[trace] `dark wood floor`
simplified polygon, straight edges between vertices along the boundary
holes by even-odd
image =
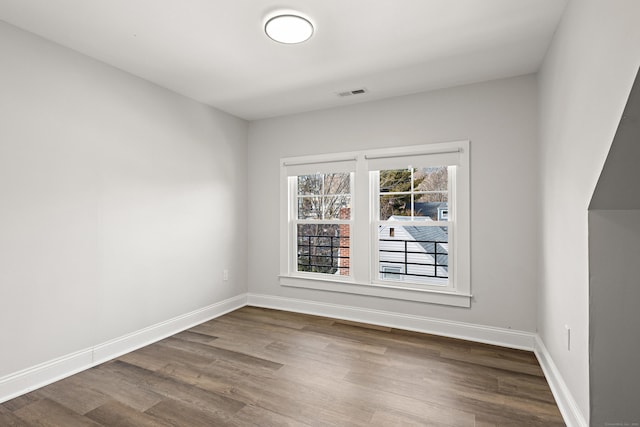
[[[560,426],[564,423],[534,355],[527,352],[416,333],[349,323],[326,318],[246,307],[179,334],[0,405],[0,426],[237,426]]]

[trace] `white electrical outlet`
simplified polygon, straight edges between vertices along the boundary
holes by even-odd
[[[223,279],[224,281],[228,281],[229,279],[229,271],[228,269],[224,269],[223,272]]]
[[[571,330],[569,326],[567,325],[565,325],[566,332],[567,346],[567,350],[570,351],[571,349]]]

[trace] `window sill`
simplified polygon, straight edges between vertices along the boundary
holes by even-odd
[[[281,286],[319,290],[362,295],[401,300],[413,301],[469,308],[471,305],[471,295],[447,291],[441,291],[421,289],[405,288],[378,284],[358,283],[349,281],[320,278],[280,275],[279,279]]]

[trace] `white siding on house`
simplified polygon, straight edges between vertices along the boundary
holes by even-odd
[[[385,268],[400,268],[400,275],[387,275],[380,273],[379,279],[429,284],[447,284],[448,270],[448,265],[435,268],[434,256],[426,252],[435,252],[431,244],[426,244],[426,250],[424,245],[415,241],[415,237],[403,226],[380,226],[379,239],[385,239],[379,241],[379,271],[385,271]],[[438,243],[437,251],[439,254],[447,250],[445,246]],[[405,272],[405,249],[407,253],[406,258],[407,263],[418,263],[423,265],[407,264]],[[438,256],[438,262],[443,263],[444,256]],[[390,228],[394,228],[394,237],[390,236]],[[435,276],[439,278],[421,276]]]

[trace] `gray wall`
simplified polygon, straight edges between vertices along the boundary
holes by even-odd
[[[0,324],[3,328],[0,355],[0,377],[106,341],[246,292],[246,155],[247,123],[0,22],[0,236]],[[222,282],[222,269],[230,268],[230,281]]]
[[[589,212],[590,307],[590,373],[591,389],[590,398],[592,426],[620,425],[637,425],[640,421],[640,370],[638,364],[640,349],[640,311],[637,306],[640,301],[640,210],[595,210]]]
[[[604,165],[589,205],[589,209],[626,210],[635,210],[640,209],[640,159],[640,75],[638,72],[629,96]]]
[[[252,293],[286,297],[451,320],[535,332],[538,241],[537,101],[535,76],[525,76],[339,108],[251,122],[249,136],[249,232],[251,243],[249,250],[249,289]],[[471,195],[472,307],[463,309],[446,306],[305,289],[281,287],[278,282],[279,264],[279,159],[283,157],[449,141],[463,139],[471,140]]]
[[[541,202],[540,206],[541,238],[538,331],[553,360],[585,419],[589,418],[589,283],[588,206],[611,144],[637,70],[640,63],[640,24],[640,2],[633,0],[571,0],[568,5],[539,75],[540,101],[540,156]],[[571,330],[571,350],[567,348],[566,324]]]
[[[640,74],[636,79],[591,202],[589,216],[590,322],[590,394],[591,422],[592,426],[615,425],[630,425],[640,423],[640,406],[638,356],[640,352],[640,311],[637,306],[640,296],[640,170],[638,166],[640,154]]]

